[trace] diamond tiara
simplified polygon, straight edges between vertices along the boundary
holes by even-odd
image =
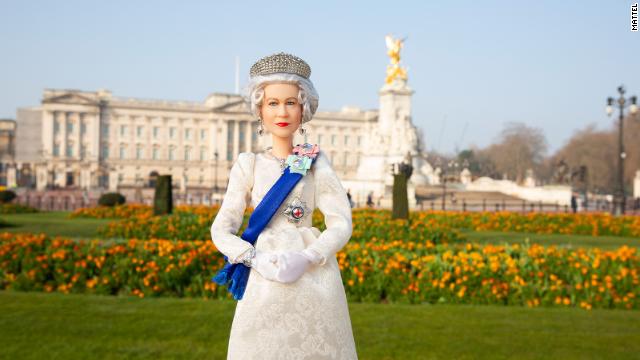
[[[288,73],[295,74],[307,79],[309,78],[311,71],[310,66],[302,59],[293,55],[281,52],[279,53],[267,56],[259,60],[251,66],[250,73],[251,77],[276,73]]]

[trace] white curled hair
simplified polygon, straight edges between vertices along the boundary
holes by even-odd
[[[247,86],[244,91],[244,97],[249,106],[251,112],[256,118],[260,118],[260,107],[264,98],[264,88],[267,84],[278,83],[288,83],[297,84],[299,88],[298,97],[298,102],[303,105],[302,118],[302,123],[310,122],[318,107],[319,97],[315,88],[310,80],[295,74],[285,73],[275,73],[273,74],[256,76],[251,78]]]

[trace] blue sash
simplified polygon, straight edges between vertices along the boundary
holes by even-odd
[[[290,168],[286,167],[282,175],[271,188],[251,214],[247,227],[240,237],[251,244],[254,245],[259,235],[269,222],[284,201],[295,186],[304,175],[297,172],[290,172]],[[248,280],[251,269],[242,263],[231,264],[225,254],[224,259],[226,263],[224,267],[211,279],[219,285],[227,285],[229,291],[233,296],[236,301],[242,299]],[[315,158],[313,158],[311,163],[315,162]]]

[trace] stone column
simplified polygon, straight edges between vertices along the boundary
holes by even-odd
[[[66,183],[66,168],[62,167],[64,168],[58,169],[54,169],[54,184],[55,184],[60,187],[65,187]]]
[[[74,146],[74,158],[76,159],[80,159],[81,148],[83,139],[82,138],[81,128],[82,124],[82,118],[79,113],[75,112],[73,117],[75,121],[74,120],[75,125],[74,128],[77,135],[73,137],[75,141]]]
[[[187,186],[187,179],[186,170],[185,172],[183,168],[183,172],[180,178],[180,190],[182,193],[186,192]]]
[[[233,126],[233,150],[232,159],[236,159],[237,156],[239,152],[239,124],[237,120],[231,120],[230,125]]]
[[[86,189],[88,189],[87,190],[91,188],[91,171],[89,167],[83,167],[80,171],[80,184],[81,188]]]
[[[44,157],[46,152],[50,157],[53,153],[54,135],[54,122],[58,113],[54,111],[50,112],[46,110],[44,113],[42,131],[42,146],[44,153],[40,156]]]
[[[251,121],[245,121],[245,148],[247,152],[251,152],[253,151],[252,142],[252,125]]]
[[[91,161],[98,161],[100,152],[100,138],[101,126],[99,117],[98,113],[92,113],[86,115],[88,125],[87,129],[90,141],[89,144],[88,151],[90,151],[91,155],[90,157]]]
[[[219,161],[223,163],[226,161],[227,155],[228,143],[228,139],[227,135],[229,127],[231,126],[229,122],[218,119],[217,124],[221,130],[216,136],[215,138],[217,141],[217,147],[219,154]]]
[[[44,166],[40,165],[36,167],[36,189],[40,191],[45,190],[47,185],[48,179],[48,173],[46,165]]]
[[[14,188],[17,186],[16,175],[16,166],[14,165],[10,165],[7,169],[7,187],[10,188]]]
[[[119,181],[118,180],[118,174],[116,171],[112,170],[110,171],[109,172],[109,190],[110,192],[114,192],[118,190]]]
[[[66,157],[67,137],[67,123],[68,121],[67,112],[61,112],[59,124],[59,140],[60,138],[59,147],[59,157],[62,158]]]

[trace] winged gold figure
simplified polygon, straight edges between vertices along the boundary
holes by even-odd
[[[385,36],[385,40],[387,48],[387,53],[390,58],[390,63],[387,67],[385,83],[390,84],[394,82],[397,79],[407,80],[407,76],[406,69],[400,66],[400,51],[406,38],[400,39],[395,39],[390,35]]]

